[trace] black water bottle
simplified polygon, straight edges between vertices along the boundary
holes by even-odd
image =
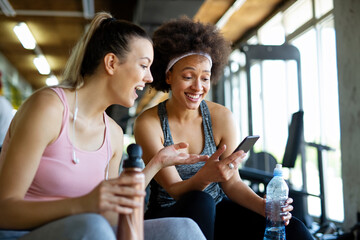
[[[144,197],[135,197],[134,199],[142,205],[134,209],[134,211],[130,214],[119,214],[118,228],[117,231],[117,240],[144,240],[144,220],[143,216],[144,212]],[[127,147],[128,158],[124,160],[123,167],[123,171],[120,175],[120,177],[125,176],[129,176],[136,177],[144,179],[142,182],[135,185],[136,190],[145,190],[145,177],[142,171],[143,166],[142,155],[142,150],[140,146],[136,144],[132,144]]]

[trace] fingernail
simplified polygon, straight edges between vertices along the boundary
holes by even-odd
[[[144,175],[142,174],[137,174],[133,177],[136,179],[144,179]]]
[[[133,209],[128,208],[124,209],[125,213],[125,214],[129,214],[133,213]]]

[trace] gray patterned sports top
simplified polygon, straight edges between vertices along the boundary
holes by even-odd
[[[203,125],[205,140],[205,145],[201,155],[207,155],[211,156],[216,150],[216,146],[214,140],[212,130],[211,119],[209,111],[206,102],[202,101],[200,105],[200,108],[203,121]],[[153,179],[150,184],[151,190],[148,209],[163,207],[168,207],[172,205],[176,202],[173,198],[169,196],[165,190]],[[166,100],[158,105],[158,114],[161,122],[161,126],[163,131],[164,137],[164,146],[174,145],[170,130],[166,108]],[[204,162],[200,162],[195,164],[189,165],[183,165],[175,166],[181,178],[184,180],[191,178],[205,163]],[[211,183],[204,191],[210,194],[214,199],[216,204],[222,200],[224,194],[218,183]]]

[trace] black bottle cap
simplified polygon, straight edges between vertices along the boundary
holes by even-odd
[[[125,159],[124,161],[123,168],[143,168],[142,152],[142,148],[137,144],[130,144],[127,148],[128,159]]]

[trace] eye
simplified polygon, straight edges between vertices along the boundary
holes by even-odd
[[[146,65],[141,65],[141,66],[144,70],[148,68],[148,66]]]
[[[190,74],[185,74],[184,76],[183,74],[183,79],[188,80],[190,80],[194,77]]]
[[[211,76],[207,74],[205,75],[203,75],[202,78],[203,81],[209,81],[211,78]]]

